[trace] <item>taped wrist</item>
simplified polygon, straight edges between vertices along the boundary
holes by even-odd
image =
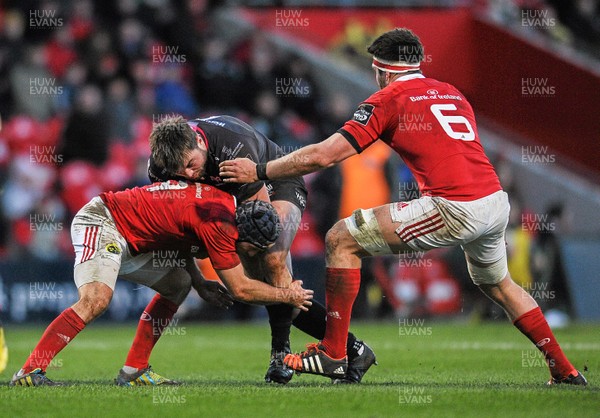
[[[265,163],[260,163],[256,165],[256,169],[257,177],[259,180],[268,180],[267,174],[266,172],[267,168],[267,164]]]

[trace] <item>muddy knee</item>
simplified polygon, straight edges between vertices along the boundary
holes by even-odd
[[[85,323],[89,323],[102,314],[108,307],[112,298],[112,289],[102,283],[95,282],[85,285],[80,288],[80,300],[72,307],[75,311],[82,319]]]

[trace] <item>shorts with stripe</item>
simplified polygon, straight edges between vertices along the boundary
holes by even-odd
[[[396,229],[396,233],[402,241],[416,251],[425,251],[435,248],[448,247],[460,245],[470,258],[481,263],[493,263],[506,257],[506,251],[504,238],[510,209],[507,194],[501,190],[488,196],[472,201],[451,201],[444,198],[426,196],[407,202],[398,202],[390,204],[390,213],[392,221],[400,224]]]
[[[97,281],[104,283],[114,290],[118,275],[128,275],[138,270],[152,261],[153,253],[147,253],[134,256],[130,253],[126,240],[120,233],[110,212],[99,197],[95,197],[81,209],[74,218],[71,227],[71,234],[75,255],[74,278],[78,288],[85,284]],[[168,267],[163,268],[157,267],[150,271],[147,271],[143,278],[129,281],[145,285],[150,287],[167,273],[172,268]]]

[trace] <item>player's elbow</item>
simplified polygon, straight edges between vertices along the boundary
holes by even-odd
[[[324,141],[312,146],[311,153],[312,154],[316,164],[322,169],[333,167],[337,164],[350,156],[355,152],[354,149],[340,134],[336,133],[331,137]]]

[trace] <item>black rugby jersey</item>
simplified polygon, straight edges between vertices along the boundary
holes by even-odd
[[[186,122],[206,141],[208,153],[204,176],[202,182],[209,184],[233,195],[240,201],[244,200],[255,194],[263,185],[263,180],[248,184],[224,183],[219,175],[219,164],[223,161],[238,158],[248,158],[257,163],[264,163],[283,156],[284,152],[277,144],[270,140],[263,134],[246,123],[232,116],[222,115],[195,119]],[[165,181],[171,179],[181,179],[154,163],[151,156],[148,166],[148,176],[152,182]]]

